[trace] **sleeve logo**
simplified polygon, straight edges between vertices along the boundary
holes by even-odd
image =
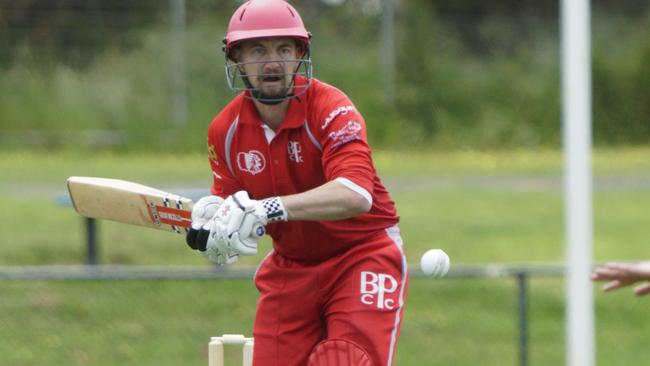
[[[351,105],[347,106],[342,106],[332,111],[324,121],[321,127],[323,131],[337,116],[341,115],[345,115],[349,113],[350,112],[355,110],[355,107]]]
[[[208,150],[209,158],[216,164],[218,164],[218,158],[215,147],[215,146],[211,144],[209,145],[208,146]]]
[[[355,121],[350,120],[344,127],[335,132],[331,132],[328,136],[333,142],[333,147],[337,147],[347,143],[351,141],[357,140],[361,140],[359,133],[362,129],[361,124]]]

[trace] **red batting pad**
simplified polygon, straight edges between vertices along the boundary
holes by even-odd
[[[308,366],[371,366],[373,365],[369,357],[361,347],[350,341],[342,339],[332,339],[323,341],[316,345],[312,351],[308,359]]]

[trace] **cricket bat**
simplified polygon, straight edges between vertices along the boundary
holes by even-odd
[[[93,177],[84,177],[74,176],[67,179],[68,190],[74,208],[80,215],[91,218],[104,219],[140,226],[180,233],[184,233],[188,231],[191,224],[191,214],[193,203],[191,199],[140,184],[123,180]]]

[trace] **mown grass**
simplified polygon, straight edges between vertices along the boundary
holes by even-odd
[[[132,281],[2,282],[0,336],[4,341],[0,343],[1,365],[28,365],[206,365],[207,342],[210,336],[228,332],[248,332],[252,325],[256,293],[249,280],[230,280],[202,281]],[[495,366],[518,365],[516,288],[514,280],[462,279],[433,280],[419,278],[412,280],[395,365],[491,365]],[[647,302],[623,293],[615,295],[596,295],[598,362],[605,365],[642,365],[649,356],[644,337],[650,329],[647,319]],[[562,365],[564,360],[564,292],[562,279],[532,279],[529,291],[529,353],[531,365]],[[230,352],[228,365],[236,365],[237,354]]]
[[[434,152],[377,151],[374,155],[379,173],[391,190],[402,218],[401,224],[410,261],[416,262],[423,251],[432,246],[444,247],[459,262],[500,262],[561,261],[564,255],[562,171],[562,155],[557,151],[535,152],[518,151],[512,152]],[[83,253],[83,227],[80,219],[71,208],[56,207],[54,197],[65,192],[65,179],[72,174],[121,178],[171,190],[182,188],[208,188],[211,182],[206,158],[200,154],[177,155],[101,153],[97,154],[8,152],[0,154],[2,198],[8,208],[0,213],[0,225],[4,244],[0,249],[0,265],[82,263]],[[635,248],[643,244],[647,224],[648,190],[637,185],[625,188],[622,183],[646,182],[650,166],[650,150],[644,149],[596,151],[593,161],[596,180],[594,198],[596,258],[634,259],[637,253]],[[100,222],[101,258],[103,263],[148,264],[202,264],[202,259],[185,250],[180,236],[107,222]],[[605,178],[608,185],[599,184]]]
[[[191,281],[1,281],[0,315],[0,363],[4,365],[205,365],[208,337],[229,332],[250,333],[257,293],[249,280]],[[398,206],[408,259],[413,267],[426,248],[439,247],[447,250],[455,264],[563,262],[564,258],[563,197],[561,186],[562,157],[559,152],[502,151],[498,152],[378,151],[374,154],[379,172],[390,187]],[[206,159],[201,155],[89,154],[14,151],[0,154],[0,197],[7,207],[0,212],[0,265],[80,264],[84,259],[82,221],[71,208],[56,207],[53,196],[65,191],[64,180],[68,175],[93,175],[123,178],[165,188],[200,187],[209,185]],[[513,279],[449,279],[436,281],[416,277],[411,283],[396,365],[517,365],[516,285]],[[650,173],[650,149],[600,150],[594,153],[594,169],[597,180],[594,193],[595,257],[598,262],[613,259],[634,260],[647,257],[649,226],[650,188],[643,185]],[[650,356],[644,341],[650,326],[646,320],[647,299],[637,300],[628,292],[596,296],[598,364],[643,364]],[[181,236],[113,223],[100,222],[101,263],[160,265],[210,265],[186,247]],[[532,278],[529,292],[531,365],[558,365],[564,361],[564,281],[560,278]],[[244,264],[256,264],[263,254],[242,260]],[[602,179],[613,179],[606,185],[597,183]],[[626,187],[621,182],[641,182]]]

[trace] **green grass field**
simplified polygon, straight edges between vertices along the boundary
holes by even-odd
[[[0,285],[0,365],[206,365],[208,336],[226,333],[250,333],[257,294],[250,280],[82,281],[2,281]],[[379,172],[397,201],[409,264],[415,265],[424,251],[435,246],[447,250],[454,264],[563,262],[564,256],[562,156],[556,151],[448,152],[400,152],[378,151],[374,154]],[[7,205],[0,213],[0,266],[78,264],[84,261],[82,222],[72,209],[55,206],[54,196],[65,191],[64,180],[71,175],[91,175],[122,178],[169,189],[209,187],[210,179],[206,158],[201,155],[173,156],[169,155],[56,152],[0,152],[0,197]],[[395,365],[517,365],[516,282],[511,279],[454,279],[435,280],[416,278],[412,281]],[[595,253],[596,261],[648,259],[647,241],[650,236],[650,149],[600,150],[594,153],[595,189],[594,193]],[[604,365],[642,365],[650,356],[644,341],[650,327],[647,317],[648,299],[636,299],[627,291],[608,295],[596,293],[598,363]],[[101,262],[108,264],[168,265],[208,265],[205,260],[186,248],[181,236],[105,222],[100,223]],[[533,278],[530,283],[530,365],[558,365],[564,363],[564,281],[560,278]],[[240,261],[244,264],[257,264],[261,255]]]

